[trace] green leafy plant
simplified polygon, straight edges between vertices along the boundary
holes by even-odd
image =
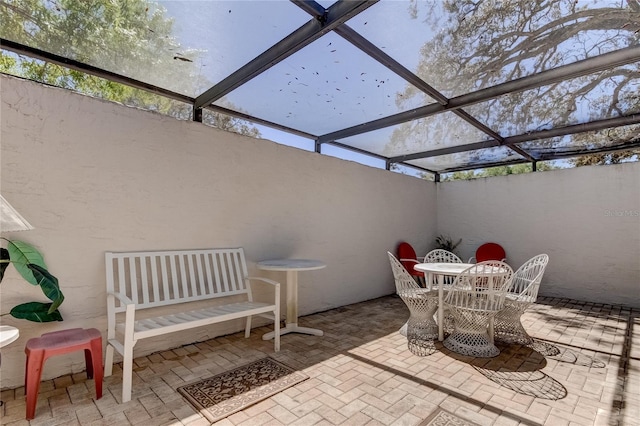
[[[0,248],[0,283],[4,277],[4,274],[9,264],[13,264],[18,273],[30,284],[40,287],[44,294],[52,303],[30,302],[18,305],[11,309],[10,314],[15,318],[38,322],[62,321],[63,319],[58,308],[65,299],[59,287],[58,279],[48,272],[47,267],[40,252],[29,244],[21,241],[14,241],[3,238],[8,243],[6,248]]]
[[[436,244],[437,244],[437,248],[446,250],[455,253],[455,249],[459,246],[463,239],[460,239],[454,243],[452,238],[447,235],[442,234],[437,236],[435,240]]]

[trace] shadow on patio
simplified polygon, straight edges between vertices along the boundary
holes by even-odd
[[[121,369],[117,365],[112,377],[107,378],[104,398],[94,401],[93,383],[80,373],[43,382],[33,425],[80,424],[204,425],[209,424],[175,389],[181,385],[225,371],[267,355],[310,376],[306,380],[220,421],[218,425],[301,425],[324,424],[371,425],[418,425],[439,407],[478,425],[637,425],[640,403],[636,398],[640,372],[629,365],[637,360],[631,353],[638,312],[632,309],[560,299],[542,298],[523,317],[524,325],[541,345],[558,347],[558,354],[545,357],[533,349],[516,345],[505,347],[497,358],[485,359],[460,356],[447,350],[437,341],[429,356],[417,356],[407,349],[407,340],[397,332],[408,316],[408,310],[397,296],[388,296],[327,311],[302,318],[302,324],[325,330],[323,337],[294,334],[283,336],[281,352],[273,354],[272,342],[260,339],[268,327],[254,329],[249,340],[239,333],[135,359],[133,400],[121,405]],[[25,424],[24,387],[1,392],[5,403],[2,423],[9,425]]]

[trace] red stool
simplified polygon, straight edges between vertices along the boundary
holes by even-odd
[[[26,359],[25,384],[26,404],[26,419],[30,420],[34,418],[40,384],[41,375],[44,363],[50,356],[63,354],[84,349],[87,375],[89,379],[94,378],[96,389],[96,399],[100,399],[102,395],[103,369],[102,352],[102,335],[96,328],[86,329],[76,328],[44,334],[38,338],[33,338],[28,340],[25,347]]]

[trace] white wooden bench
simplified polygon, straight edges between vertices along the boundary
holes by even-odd
[[[274,320],[274,351],[280,351],[280,283],[264,278],[248,276],[243,248],[189,250],[106,253],[107,316],[108,326],[104,376],[111,376],[115,349],[123,358],[123,379],[122,402],[131,400],[133,349],[137,340],[235,319],[246,317],[245,337],[249,337],[251,328],[251,316],[258,315]],[[270,284],[276,289],[272,304],[253,302],[251,283],[255,280]],[[159,309],[178,304],[185,304],[185,312],[152,316],[145,315],[144,319],[136,319],[136,312],[145,309]],[[188,305],[201,300],[228,298],[230,303],[216,303],[209,307],[189,311]]]

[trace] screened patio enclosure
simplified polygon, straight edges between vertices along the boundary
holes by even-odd
[[[38,70],[28,62],[61,64],[66,71],[44,78],[45,82],[96,94],[100,91],[72,72],[80,71],[173,100],[173,114],[203,122],[232,116],[236,127],[264,126],[312,141],[313,150],[321,153],[340,152],[343,157],[365,154],[388,168],[404,167],[434,175],[436,181],[444,173],[529,162],[535,171],[537,163],[593,155],[616,154],[618,161],[637,160],[640,144],[640,4],[637,0],[467,1],[448,0],[376,1],[144,1],[79,3],[63,1],[9,1],[0,3],[2,71],[37,79]]]

